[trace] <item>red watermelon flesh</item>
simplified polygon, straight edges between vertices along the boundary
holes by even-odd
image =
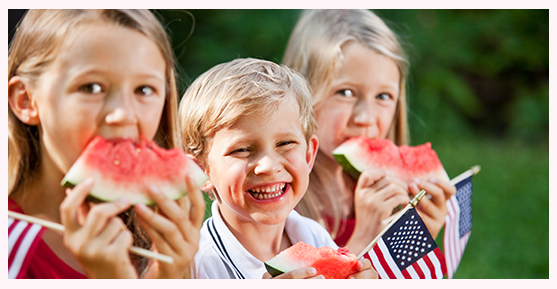
[[[390,140],[386,139],[378,140],[373,140],[363,136],[359,136],[348,140],[333,151],[333,154],[341,166],[352,176],[357,179],[362,171],[369,169],[383,169],[387,171],[392,175],[408,183],[415,179],[426,180],[432,178],[449,181],[449,178],[435,151],[431,147],[431,143],[427,143],[413,147],[405,145],[398,147]]]
[[[300,241],[296,244],[283,251],[273,258],[265,263],[266,268],[270,275],[274,277],[283,273],[302,268],[312,267],[317,270],[317,275],[322,275],[327,279],[345,279],[357,272],[356,268],[358,261],[355,255],[346,248],[343,247],[336,250],[326,246],[318,248]]]
[[[171,149],[167,150],[159,147],[155,143],[142,138],[138,144],[128,139],[124,139],[113,141],[106,140],[99,136],[90,142],[70,169],[62,181],[62,185],[66,187],[72,187],[89,177],[94,179],[95,183],[90,193],[91,199],[99,201],[110,201],[125,197],[130,200],[133,204],[138,203],[151,204],[152,200],[147,195],[148,186],[156,186],[171,199],[177,199],[187,193],[185,176],[189,174],[199,187],[206,181],[207,177],[199,166],[180,149]]]

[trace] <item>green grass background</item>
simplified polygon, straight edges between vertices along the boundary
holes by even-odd
[[[434,146],[450,176],[454,177],[464,170],[471,164],[481,164],[482,171],[473,178],[473,191],[472,206],[473,226],[471,235],[460,265],[453,278],[549,278],[549,188],[548,181],[549,173],[548,142],[535,146],[526,146],[522,144],[490,141],[472,138],[465,142],[443,141],[436,142]],[[460,158],[449,157],[456,151]],[[440,236],[437,241],[443,240]]]

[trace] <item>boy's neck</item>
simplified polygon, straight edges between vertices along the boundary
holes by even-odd
[[[219,209],[220,215],[227,227],[245,249],[257,259],[263,262],[268,261],[285,249],[286,249],[292,245],[290,240],[287,235],[285,229],[285,222],[274,225],[265,225],[253,222],[248,222],[240,220],[237,218],[228,218],[224,216],[220,210],[220,204]]]

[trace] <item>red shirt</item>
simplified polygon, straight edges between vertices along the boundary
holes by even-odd
[[[355,219],[341,219],[339,225],[339,230],[335,239],[334,240],[336,244],[340,247],[345,246],[347,242],[351,236],[354,230],[355,224]],[[334,221],[333,217],[326,215],[324,215],[324,219],[328,227],[331,228],[333,227]]]
[[[351,236],[354,230],[355,224],[355,219],[341,219],[339,225],[339,232],[334,240],[336,244],[340,247],[344,247]],[[326,215],[324,217],[325,221],[329,227],[332,227],[334,223],[334,219],[330,216]],[[364,255],[364,258],[371,260],[369,252]],[[361,252],[351,252],[358,255]]]
[[[85,279],[86,276],[76,271],[61,260],[57,256],[42,239],[42,235],[46,229],[34,224],[28,224],[23,221],[16,220],[9,218],[8,235],[8,243],[9,249],[8,264],[9,278],[26,279]],[[20,213],[24,213],[16,202],[8,197],[8,210]]]

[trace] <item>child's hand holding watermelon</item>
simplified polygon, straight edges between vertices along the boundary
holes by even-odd
[[[389,210],[397,205],[405,205],[410,200],[407,194],[413,197],[422,189],[426,191],[429,197],[424,199],[419,203],[417,208],[432,235],[436,237],[444,224],[444,220],[447,210],[445,203],[455,192],[456,188],[450,184],[450,180],[437,155],[429,143],[413,147],[405,145],[397,146],[390,140],[386,139],[373,140],[363,136],[359,136],[348,140],[333,151],[334,156],[348,174],[358,180],[355,191],[354,204],[356,212],[356,226],[351,240],[363,240],[359,237],[358,232],[370,232],[361,227],[374,227],[373,236],[378,235],[376,231],[383,228],[387,224],[376,225],[381,220],[385,220],[390,214]],[[366,245],[352,242],[350,247],[354,250]],[[363,223],[357,220],[376,220]]]
[[[326,279],[323,275],[318,273],[316,269],[312,267],[302,268],[293,270],[273,277],[267,272],[264,274],[263,279]],[[363,259],[358,261],[356,268],[357,272],[349,276],[348,279],[378,279],[378,275],[376,271],[372,268],[371,263],[368,259]]]
[[[406,205],[410,200],[407,189],[408,187],[406,183],[390,175],[385,171],[381,169],[369,169],[362,172],[358,179],[354,193],[354,198],[355,224],[353,233],[347,243],[350,243],[350,249],[355,252],[359,252],[365,248],[371,240],[369,236],[377,236],[385,226],[382,221],[389,218],[392,214],[394,208],[401,205]]]
[[[188,197],[191,205],[188,211],[179,205],[160,192],[158,188],[154,187],[150,192],[149,197],[155,201],[162,214],[158,214],[143,204],[136,204],[135,209],[139,218],[140,223],[146,230],[153,243],[155,248],[159,253],[170,256],[174,259],[174,263],[170,264],[159,262],[154,260],[150,260],[151,264],[144,278],[169,278],[176,279],[183,278],[191,263],[198,248],[199,238],[199,232],[204,218],[205,202],[201,192],[194,181],[190,178],[186,177],[188,192],[187,199]],[[189,211],[189,215],[185,213]]]
[[[356,256],[347,247],[342,247],[335,250],[329,246],[325,246],[317,248],[301,241],[282,251],[272,259],[265,262],[265,267],[267,272],[263,277],[267,279],[272,277],[283,279],[377,279],[378,275],[371,265],[371,262],[367,259],[358,260]]]
[[[437,236],[444,225],[444,222],[439,220],[444,220],[448,212],[446,205],[446,201],[452,197],[456,192],[456,187],[447,180],[433,178],[428,180],[423,181],[416,179],[408,185],[409,191],[412,197],[418,194],[422,189],[425,190],[430,198],[423,198],[418,204],[417,208],[423,220],[433,237]]]
[[[65,227],[65,232],[63,238],[64,244],[82,266],[88,278],[100,278],[104,279],[119,278],[137,278],[137,274],[127,253],[133,242],[132,234],[126,228],[121,219],[116,216],[131,207],[129,200],[121,199],[117,201],[90,206],[85,200],[94,184],[91,178],[70,189],[66,189],[67,196],[60,206],[60,214],[62,223]]]
[[[133,242],[131,234],[117,215],[130,208],[130,202],[126,199],[91,205],[85,199],[93,185],[93,180],[87,180],[77,185],[74,189],[67,189],[68,196],[61,205],[61,215],[66,226],[64,237],[65,244],[76,256],[90,278],[138,278],[127,253]],[[191,205],[188,216],[186,210],[162,193],[155,187],[151,188],[149,196],[159,208],[162,214],[158,214],[143,204],[139,203],[134,206],[140,223],[147,232],[153,243],[154,247],[159,253],[172,257],[174,261],[173,265],[151,260],[145,278],[183,278],[186,273],[198,247],[199,237],[199,232],[204,216],[205,203],[201,192],[194,181],[186,176],[186,181],[188,188],[188,195]],[[114,267],[106,266],[106,264],[114,264]],[[106,262],[115,259],[119,262]],[[77,215],[71,214],[78,211]]]
[[[367,259],[361,259],[363,260],[359,260],[356,269],[359,271],[356,273],[351,275],[348,279],[378,279],[378,275],[376,271],[373,268],[370,261]]]
[[[262,279],[325,279],[324,276],[320,274],[318,276],[316,269],[311,267],[307,267],[309,268],[303,268],[295,269],[291,271],[278,275],[274,277],[272,276],[267,272],[263,275]]]

